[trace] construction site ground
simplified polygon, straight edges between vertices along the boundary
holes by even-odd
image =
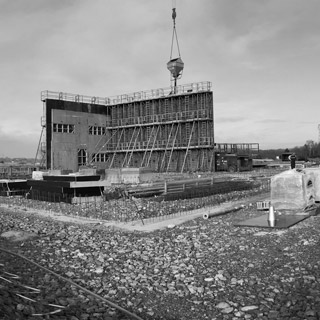
[[[261,193],[207,208],[187,212],[171,219],[164,215],[160,220],[137,221],[124,223],[81,218],[24,208],[13,205],[0,207],[0,275],[3,288],[0,292],[0,319],[31,319],[74,320],[123,320],[134,319],[109,307],[101,299],[106,298],[138,316],[141,320],[214,320],[254,319],[315,320],[320,318],[320,301],[319,216],[311,216],[300,223],[285,230],[263,229],[255,227],[238,227],[236,223],[265,214],[257,209],[257,201],[269,200],[269,193]],[[209,212],[215,215],[206,221],[202,215]],[[21,235],[31,237],[18,239],[13,236],[15,232]],[[38,266],[31,263],[38,262]],[[75,284],[82,286],[75,288]]]

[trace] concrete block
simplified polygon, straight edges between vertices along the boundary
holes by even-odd
[[[108,185],[114,184],[118,184],[122,183],[121,173],[121,169],[119,168],[115,168],[117,169],[106,169],[105,172],[105,180],[107,181]]]
[[[43,176],[46,175],[48,175],[48,172],[38,171],[33,171],[32,174],[32,179],[35,180],[43,180]]]
[[[276,175],[271,178],[271,203],[276,210],[303,210],[307,207],[313,205],[315,202],[315,187],[314,189],[315,181],[315,176],[313,172],[303,170],[299,171],[294,169],[293,170],[289,170]]]
[[[140,175],[140,169],[138,168],[122,168],[121,171],[122,181],[123,183],[134,184],[138,184],[140,181],[139,177]]]
[[[90,168],[82,168],[80,169],[79,170],[79,175],[96,175],[97,171],[96,169]]]
[[[153,175],[153,171],[148,168],[142,168],[136,167],[138,168],[129,167],[131,168],[124,168],[106,169],[105,172],[105,180],[107,180],[110,184],[122,184],[120,183],[129,184],[138,184],[140,183],[152,181]]]

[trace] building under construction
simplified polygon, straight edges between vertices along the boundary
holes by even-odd
[[[227,168],[225,159],[220,157],[222,165],[217,167],[215,158],[213,96],[210,82],[203,82],[177,86],[177,79],[181,78],[184,67],[184,63],[181,58],[176,29],[176,8],[172,7],[173,31],[170,59],[166,66],[171,75],[171,87],[122,95],[110,98],[93,97],[59,92],[43,91],[40,96],[44,104],[44,115],[42,119],[42,132],[38,149],[37,156],[41,155],[41,165],[51,170],[60,169],[76,172],[82,167],[94,167],[98,169],[105,169],[131,167],[146,167],[157,172],[214,171]],[[233,152],[244,151],[249,154],[253,144],[236,144],[227,146],[224,144],[217,148],[221,156],[221,147],[226,152]],[[237,166],[232,165],[233,170],[249,168],[247,158],[236,159]],[[176,40],[178,56],[172,57],[174,40]]]
[[[109,98],[93,97],[58,92],[44,91],[40,94],[44,105],[44,115],[42,119],[42,137],[39,146],[44,164],[49,169],[61,169],[75,171],[84,166],[97,168],[146,167],[158,172],[209,171],[214,171],[214,125],[213,98],[210,81],[121,95]]]

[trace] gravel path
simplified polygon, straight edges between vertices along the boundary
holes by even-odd
[[[27,212],[15,212],[0,208],[0,232],[19,230],[36,233],[35,238],[21,242],[13,242],[0,237],[0,247],[22,254],[28,258],[68,278],[101,296],[111,300],[145,320],[236,319],[320,319],[320,217],[313,216],[289,229],[281,231],[233,226],[236,222],[263,214],[248,204],[239,211],[205,220],[198,218],[173,227],[147,233],[118,230],[98,224],[77,224],[57,221]],[[0,251],[0,319],[130,319],[67,283],[13,256]],[[59,313],[41,316],[32,316],[32,314],[47,314],[59,309]]]

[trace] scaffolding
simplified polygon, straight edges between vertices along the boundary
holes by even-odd
[[[34,165],[36,165],[40,168],[46,168],[46,136],[45,132],[46,128],[46,118],[47,117],[43,116],[41,118],[41,127],[42,127],[40,136],[37,149],[36,156],[35,155]]]
[[[210,170],[214,167],[212,154],[214,150],[213,123],[213,106],[212,91],[206,91],[196,92],[192,91],[181,95],[173,95],[155,99],[151,99],[113,105],[111,109],[111,125],[107,128],[114,137],[107,145],[106,153],[110,154],[108,168],[125,167],[141,167],[146,166],[158,172],[182,171],[205,171]]]

